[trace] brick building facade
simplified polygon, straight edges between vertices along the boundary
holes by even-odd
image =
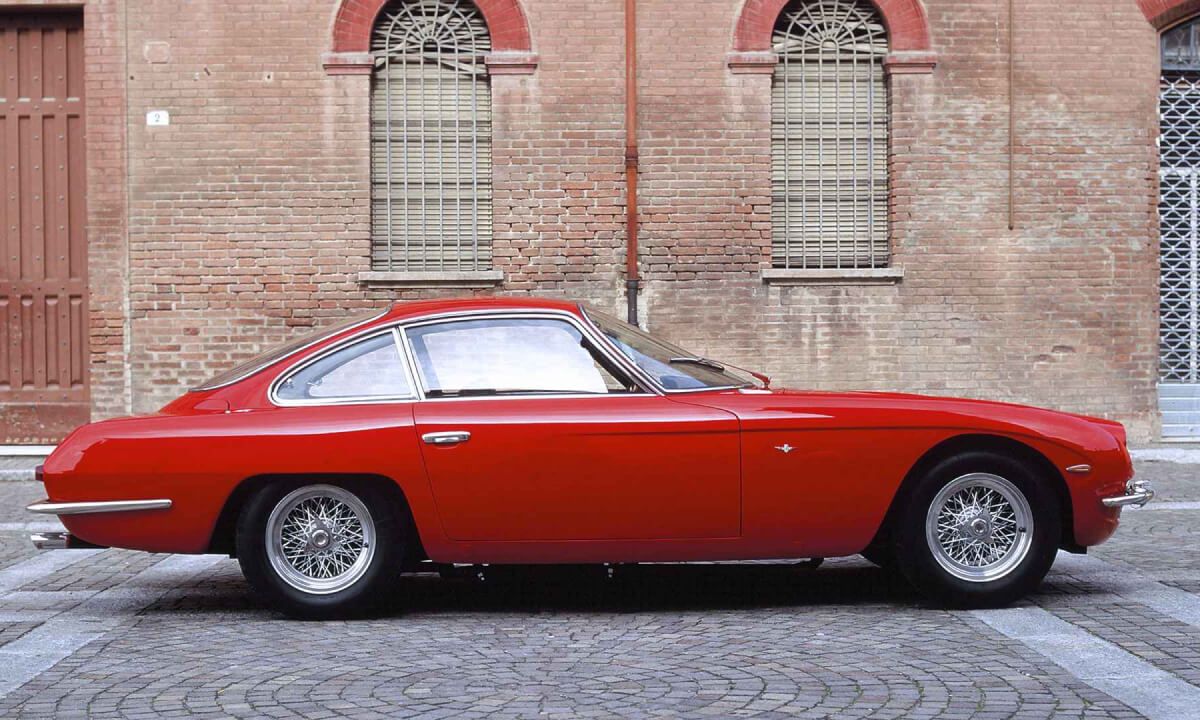
[[[1143,442],[1158,436],[1158,111],[1160,30],[1200,10],[1200,3],[1159,0],[984,0],[875,0],[887,37],[886,261],[863,267],[778,268],[773,260],[772,97],[780,66],[771,36],[786,5],[780,0],[637,1],[640,318],[645,326],[705,354],[764,370],[780,384],[814,388],[898,389],[1028,402],[1120,419]],[[393,300],[475,292],[528,293],[584,299],[611,311],[625,313],[625,23],[622,0],[477,0],[492,45],[485,64],[490,101],[490,261],[484,271],[408,274],[381,269],[372,256],[372,36],[385,4],[382,0],[104,0],[9,3],[0,12],[9,21],[26,11],[81,13],[85,64],[87,324],[79,333],[87,369],[74,394],[21,395],[20,383],[0,388],[4,433],[10,441],[52,441],[68,420],[150,411],[229,364],[302,329]],[[148,124],[153,111],[169,112],[169,125]]]

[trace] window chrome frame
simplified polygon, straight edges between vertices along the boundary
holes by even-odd
[[[696,388],[667,388],[663,385],[652,375],[645,371],[623,352],[603,331],[589,314],[585,306],[581,304],[579,308],[580,314],[594,334],[604,340],[602,341],[625,361],[624,365],[636,368],[640,375],[661,395],[672,395],[748,389],[743,385],[731,385],[707,386]]]
[[[266,400],[275,407],[316,407],[323,406],[478,400],[514,400],[578,398],[650,397],[664,394],[648,375],[612,346],[602,334],[593,330],[594,325],[579,314],[561,310],[508,308],[503,310],[480,309],[446,312],[393,321],[385,325],[361,329],[341,339],[310,358],[295,362],[281,369],[269,385]],[[566,321],[591,342],[592,346],[619,369],[639,388],[639,392],[621,393],[535,393],[516,395],[429,398],[417,372],[417,362],[405,332],[406,328],[458,320],[492,319],[550,319]],[[359,399],[331,398],[327,399],[287,400],[276,397],[276,389],[283,381],[309,364],[356,343],[385,332],[394,332],[414,394],[407,396],[381,397],[377,396]],[[318,343],[312,343],[280,359],[279,364]],[[377,320],[387,312],[372,319]],[[354,327],[361,328],[362,322]]]
[[[397,325],[392,324],[382,328],[373,328],[356,334],[288,367],[273,379],[268,390],[268,400],[277,407],[303,407],[337,405],[349,405],[411,402],[418,399],[417,388],[410,357],[404,348]],[[311,365],[341,351],[346,350],[360,343],[369,341],[384,334],[391,334],[410,389],[407,394],[333,397],[325,398],[285,399],[278,396],[279,388],[290,379]]]
[[[562,399],[583,399],[649,397],[663,395],[646,375],[621,356],[615,355],[609,343],[592,331],[592,325],[582,322],[579,315],[565,311],[542,309],[507,309],[454,312],[414,319],[400,323],[398,327],[410,365],[417,380],[421,401],[425,402],[499,400]],[[429,389],[426,385],[407,331],[412,328],[430,325],[493,319],[547,319],[565,322],[577,331],[599,353],[607,359],[637,387],[637,391],[620,393],[556,392],[535,392],[506,395],[478,395],[451,397],[428,397]]]

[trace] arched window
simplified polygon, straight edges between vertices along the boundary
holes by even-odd
[[[773,266],[784,268],[877,268],[889,263],[888,222],[888,98],[883,63],[888,51],[887,30],[870,0],[797,0],[787,5],[776,22],[772,45],[778,57],[772,93],[772,188]]]
[[[485,61],[491,46],[487,27],[477,7],[467,0],[393,0],[382,10],[372,35],[372,53],[375,58],[371,105],[372,195],[372,269],[386,271],[468,271],[489,269],[491,262],[492,226],[491,143],[491,97]]]

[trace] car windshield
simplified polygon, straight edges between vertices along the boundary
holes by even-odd
[[[368,314],[359,315],[302,335],[286,343],[266,351],[234,367],[211,378],[206,382],[192,389],[194,392],[210,390],[229,384],[258,372],[285,357],[307,346],[321,341],[337,333],[380,317],[386,312],[374,311]]]
[[[757,387],[762,385],[751,374],[733,366],[696,355],[653,336],[635,326],[586,306],[583,311],[608,339],[635,364],[667,390],[687,390],[738,387]]]

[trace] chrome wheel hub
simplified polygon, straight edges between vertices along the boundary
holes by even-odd
[[[375,527],[369,511],[357,496],[342,488],[330,485],[315,485],[301,488],[288,494],[274,508],[267,522],[267,554],[273,568],[284,581],[296,589],[313,594],[327,594],[346,589],[359,580],[369,567],[375,551]]]
[[[989,473],[972,473],[953,480],[940,491],[931,504],[926,517],[926,539],[933,556],[940,566],[955,577],[971,582],[988,582],[1004,577],[1019,565],[1028,554],[1032,541],[1032,511],[1023,493],[1007,479]]]
[[[322,528],[316,530],[310,535],[309,540],[312,548],[318,550],[323,549],[329,546],[331,538],[329,531]]]

